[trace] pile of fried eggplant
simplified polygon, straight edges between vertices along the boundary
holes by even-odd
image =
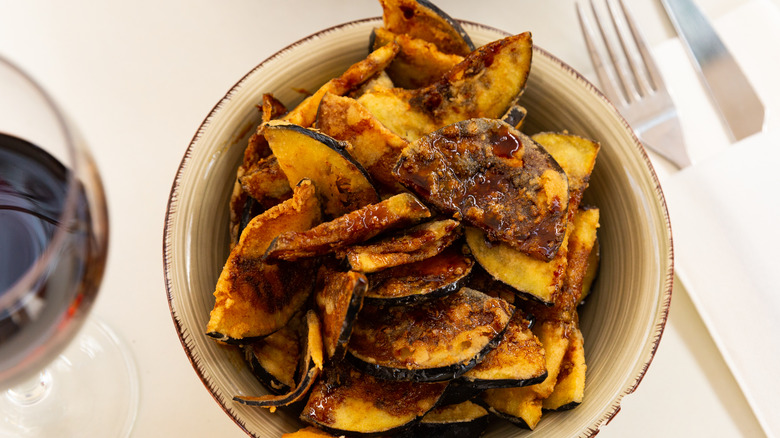
[[[247,143],[230,203],[232,248],[217,283],[206,335],[243,351],[248,365],[270,394],[235,396],[236,403],[295,412],[307,426],[287,437],[368,436],[480,436],[492,421],[507,421],[532,430],[545,412],[570,409],[583,402],[586,364],[578,311],[597,274],[599,210],[582,204],[600,144],[566,132],[523,133],[523,121],[529,111],[520,104],[532,63],[533,45],[530,33],[514,35],[476,48],[458,22],[426,0],[381,0],[384,24],[370,35],[368,55],[289,110],[269,93],[261,101],[262,122]]]

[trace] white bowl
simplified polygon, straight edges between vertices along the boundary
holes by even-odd
[[[652,359],[664,329],[672,292],[673,258],[670,227],[662,191],[646,153],[627,123],[601,93],[574,70],[542,49],[536,48],[523,104],[529,110],[525,132],[566,130],[601,142],[602,147],[585,200],[601,209],[600,239],[602,259],[601,270],[593,292],[581,312],[581,327],[586,340],[587,378],[584,403],[570,411],[545,415],[532,433],[504,422],[494,422],[485,437],[554,436],[566,437],[593,436],[619,409],[622,398],[636,389]],[[205,119],[185,153],[171,190],[164,235],[164,262],[166,286],[173,320],[185,351],[201,380],[223,410],[252,437],[275,437],[302,427],[297,418],[288,414],[239,405],[231,400],[236,393],[266,393],[235,349],[220,346],[203,334],[214,302],[213,289],[228,252],[228,202],[243,149],[260,116],[255,105],[261,101],[263,93],[272,93],[291,108],[302,97],[295,89],[313,90],[367,55],[370,29],[381,26],[380,18],[352,22],[326,29],[291,45],[259,64],[227,92]],[[507,33],[478,24],[462,23],[477,46],[504,37]]]

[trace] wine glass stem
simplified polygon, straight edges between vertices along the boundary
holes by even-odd
[[[19,385],[6,391],[6,397],[14,403],[21,406],[32,405],[42,400],[48,395],[51,390],[52,384],[51,374],[45,369],[34,377]]]

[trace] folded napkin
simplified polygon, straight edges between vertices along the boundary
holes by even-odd
[[[775,58],[780,42],[780,9],[769,0],[751,0],[716,20],[714,26],[758,92],[766,108],[766,130],[732,145],[678,39],[670,40],[655,48],[655,55],[679,112],[687,145],[694,165],[681,171],[673,170],[657,156],[653,156],[666,199],[672,226],[676,273],[695,305],[762,427],[769,436],[780,436],[780,409],[776,407],[780,386],[780,283],[775,277],[780,275],[780,122],[780,65]]]

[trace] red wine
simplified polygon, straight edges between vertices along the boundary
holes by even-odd
[[[76,318],[92,301],[103,271],[104,248],[97,244],[92,227],[90,208],[82,186],[74,183],[70,170],[42,149],[24,140],[0,133],[0,382],[15,377],[21,372],[38,370],[62,349],[83,318]],[[30,269],[43,257],[51,257],[43,270],[35,267],[36,276],[30,281]],[[68,196],[78,201],[71,204],[66,215],[66,200]],[[58,242],[56,252],[47,249],[52,241]],[[69,187],[76,187],[75,192],[69,192]]]

